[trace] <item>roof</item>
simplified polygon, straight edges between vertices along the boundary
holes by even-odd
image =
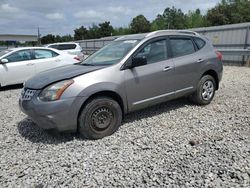
[[[36,35],[27,35],[11,34],[0,34],[0,41],[36,41],[38,40],[38,36]]]
[[[189,35],[195,36],[193,35],[199,36],[199,34],[193,31],[185,30],[157,30],[159,31],[154,31],[154,32],[138,34],[128,35],[122,36],[115,40],[140,40],[148,37],[155,36],[168,35],[172,34],[177,35],[187,35],[191,36]]]

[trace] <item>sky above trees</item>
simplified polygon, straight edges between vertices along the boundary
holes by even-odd
[[[199,0],[136,0],[138,1],[130,0],[125,0],[121,1],[115,0],[107,0],[103,1],[99,0],[43,0],[39,1],[31,0],[0,0],[0,34],[6,33],[11,34],[37,34],[37,27],[40,27],[41,34],[45,35],[50,33],[55,35],[57,34],[61,35],[74,34],[74,29],[83,26],[87,27],[107,21],[114,27],[128,27],[134,17],[138,15],[144,15],[148,21],[154,20],[157,15],[163,13],[166,8],[174,6],[178,9],[180,8],[184,13],[188,13],[189,9],[195,11],[198,7],[203,15],[208,9],[215,6],[221,0],[211,0],[207,1]]]

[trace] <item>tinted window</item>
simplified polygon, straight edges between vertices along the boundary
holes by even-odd
[[[15,52],[5,58],[8,59],[9,62],[13,62],[24,61],[31,60],[32,58],[32,56],[30,50],[23,50]]]
[[[60,44],[59,46],[58,44],[58,49],[61,50],[66,50],[75,49],[76,47],[76,45],[74,44]]]
[[[57,56],[58,54],[50,50],[44,50],[40,49],[42,50],[38,49],[40,50],[34,50],[35,59],[39,59],[50,58]]]
[[[50,48],[59,49],[58,45],[49,45],[51,46],[47,46]]]
[[[149,64],[161,61],[167,59],[167,50],[166,41],[165,39],[163,40],[155,41],[147,45],[139,51],[139,53],[135,56],[146,56],[147,60],[148,65]]]
[[[205,41],[199,38],[194,38],[194,40],[198,48],[199,49],[203,48],[205,45],[206,44]]]
[[[192,40],[188,38],[171,38],[170,41],[171,46],[173,55],[174,57],[179,56],[181,56],[193,53],[195,52],[195,50]]]

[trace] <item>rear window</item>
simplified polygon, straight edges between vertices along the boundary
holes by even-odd
[[[60,50],[71,50],[76,48],[76,44],[58,44],[56,45],[49,45],[48,47]]]
[[[205,41],[199,38],[196,38],[195,36],[194,40],[196,45],[197,45],[198,49],[200,49],[204,47],[206,43]]]
[[[60,44],[62,45],[58,45],[58,49],[61,50],[68,50],[75,49],[76,48],[76,44]]]
[[[191,54],[195,52],[194,44],[193,43],[191,39],[192,38],[170,38],[170,42],[172,50],[173,56],[174,57],[175,57]]]

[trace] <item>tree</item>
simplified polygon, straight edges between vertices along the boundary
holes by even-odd
[[[250,16],[249,12],[250,8],[250,1],[248,0],[223,0],[223,1],[213,8],[209,10],[208,11],[207,15],[207,19],[211,25],[219,25],[232,24],[236,23],[249,22],[250,20]]]
[[[130,25],[131,31],[133,33],[142,33],[149,32],[150,30],[150,23],[143,15],[139,15],[134,18],[133,19]]]
[[[206,21],[204,16],[202,15],[201,14],[200,9],[196,9],[195,11],[189,11],[187,15],[187,27],[190,28],[201,27],[206,26]]]
[[[61,37],[61,41],[64,42],[66,42],[73,41],[73,37],[70,35],[65,35]]]
[[[165,21],[168,29],[185,29],[187,26],[187,20],[185,14],[180,10],[182,9],[176,9],[175,7],[169,8],[169,7],[165,9],[163,15]]]
[[[56,41],[55,40],[55,36],[51,34],[49,34],[47,35],[42,37],[41,39],[41,43],[44,44],[55,43]]]
[[[153,20],[153,22],[151,24],[151,31],[160,30],[166,29],[167,28],[165,19],[164,19],[163,15],[158,14],[155,20]]]
[[[88,30],[83,26],[79,27],[81,28],[76,28],[74,31],[74,40],[81,40],[86,39],[88,34]]]
[[[112,26],[111,26],[109,21],[105,21],[105,22],[99,24],[98,33],[100,37],[103,37],[112,36],[114,30]]]

